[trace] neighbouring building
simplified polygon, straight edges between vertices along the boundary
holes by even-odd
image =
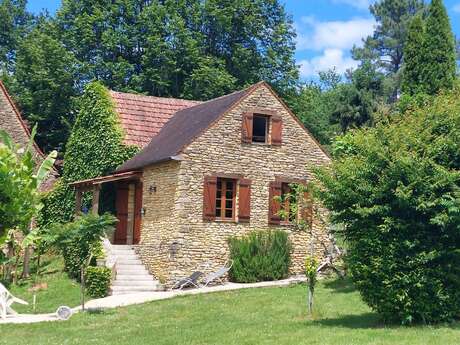
[[[313,168],[330,163],[329,156],[266,82],[260,82],[246,89],[205,102],[196,102],[110,92],[126,135],[125,142],[143,148],[138,154],[118,168],[112,175],[71,183],[77,189],[77,206],[83,192],[92,190],[95,209],[97,210],[100,186],[104,183],[116,183],[116,208],[119,221],[112,242],[116,244],[134,244],[142,261],[154,276],[161,277],[169,283],[206,266],[211,270],[221,266],[227,261],[229,252],[227,241],[230,236],[242,235],[252,230],[281,229],[289,232],[293,244],[291,273],[303,274],[304,261],[313,246],[316,255],[322,257],[330,242],[324,221],[316,215],[326,211],[309,212],[313,236],[308,232],[293,231],[292,224],[283,221],[278,213],[282,205],[274,197],[287,192],[289,183],[296,182],[303,183],[313,180]]]
[[[0,80],[0,129],[2,129],[9,133],[15,143],[25,148],[30,139],[30,131],[27,125],[22,118],[18,109],[15,105],[6,88]],[[41,164],[45,157],[44,153],[40,149],[34,141],[32,149],[34,154],[34,158],[37,165]],[[41,187],[42,190],[49,190],[52,186],[58,175],[56,170],[53,170]]]

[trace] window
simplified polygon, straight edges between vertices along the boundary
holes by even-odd
[[[215,215],[217,219],[226,220],[233,220],[235,217],[235,203],[236,185],[236,181],[233,179],[217,178],[216,195],[216,202]]]
[[[284,183],[281,183],[281,208],[285,215],[286,215],[283,220],[285,222],[293,222],[297,219],[296,214],[291,213],[291,203],[296,201],[294,200],[295,196],[291,194],[291,184],[286,182],[282,182]]]
[[[252,142],[257,143],[265,143],[267,142],[268,132],[268,127],[269,119],[267,116],[259,115],[254,115],[253,118],[253,123]]]
[[[261,112],[254,113],[252,112],[244,112],[242,118],[242,142],[247,144],[256,143],[263,143],[275,146],[282,146],[282,118],[276,112],[262,109]]]

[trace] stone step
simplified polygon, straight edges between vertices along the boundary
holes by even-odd
[[[120,274],[118,273],[115,281],[155,281],[152,275],[148,274],[142,275],[136,275],[124,274]]]
[[[148,271],[144,268],[145,269],[118,269],[117,267],[117,276],[122,275],[138,275],[151,276]]]
[[[135,269],[139,269],[146,270],[144,265],[136,263],[123,263],[117,262],[116,266],[117,270],[124,270]]]
[[[154,292],[158,289],[156,287],[148,286],[142,287],[144,286],[139,287],[139,286],[134,287],[130,286],[126,287],[127,286],[112,286],[111,289],[112,295],[123,294],[129,294],[143,292]]]
[[[143,268],[144,266],[141,260],[137,258],[132,258],[120,257],[116,259],[117,265],[117,266],[122,265],[141,265]]]
[[[111,251],[111,254],[114,256],[136,256],[137,258],[137,254],[133,251],[132,250],[122,251],[117,250],[115,251]]]
[[[153,280],[130,280],[132,281],[124,280],[118,280],[118,279],[113,282],[112,287],[118,286],[131,287],[132,289],[136,289],[138,287],[156,287],[157,285],[157,281]]]

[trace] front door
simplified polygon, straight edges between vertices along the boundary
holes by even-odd
[[[118,220],[114,237],[114,244],[127,244],[128,217],[128,205],[129,191],[129,187],[128,183],[124,182],[120,182],[117,184],[116,197],[116,216]]]

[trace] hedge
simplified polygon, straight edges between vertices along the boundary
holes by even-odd
[[[273,231],[254,231],[241,238],[235,237],[229,238],[230,254],[230,258],[234,261],[230,273],[230,280],[235,282],[248,283],[262,281],[269,281],[282,279],[287,277],[291,260],[290,258],[291,244],[289,240],[287,232],[279,230]]]
[[[92,297],[99,298],[106,297],[110,286],[112,273],[110,269],[106,267],[96,266],[98,267],[88,267],[86,271],[85,283],[87,293]]]

